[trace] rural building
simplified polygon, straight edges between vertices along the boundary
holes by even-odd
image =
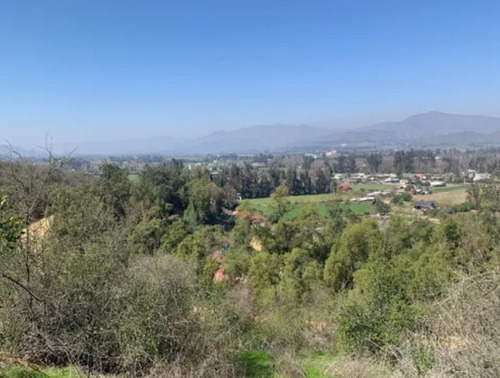
[[[475,173],[474,175],[473,182],[482,181],[482,180],[486,180],[490,179],[491,175],[488,173]]]
[[[430,184],[431,187],[445,187],[446,185],[447,184],[443,181],[431,181]]]
[[[425,211],[428,209],[433,209],[436,207],[434,201],[416,201],[418,202],[414,202],[414,209],[417,210],[421,210]]]

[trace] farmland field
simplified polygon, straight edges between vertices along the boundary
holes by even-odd
[[[467,188],[467,185],[463,184],[458,184],[456,185],[451,185],[444,187],[440,187],[432,188],[431,190],[435,193],[448,192],[450,191],[463,190]]]
[[[320,216],[326,217],[328,213],[328,206],[337,203],[334,201],[329,202],[304,202],[296,203],[288,213],[284,215],[284,218],[289,219],[294,219],[304,214],[304,212],[312,210],[316,214]],[[355,203],[337,202],[342,209],[348,208],[357,214],[364,214],[369,213],[371,209],[371,205],[359,203]],[[254,206],[253,200],[246,200],[250,202],[250,207],[251,211],[261,214],[266,217],[270,215],[271,211],[270,203],[266,204],[259,203]]]
[[[364,214],[370,212],[371,208],[370,204],[350,203],[346,202],[350,198],[350,194],[340,194],[328,193],[326,194],[291,196],[286,197],[294,207],[284,216],[289,219],[293,219],[304,213],[304,211],[312,211],[321,216],[326,216],[328,213],[328,206],[337,203],[343,208],[348,208],[358,214]],[[259,213],[265,216],[269,215],[271,211],[271,198],[259,198],[257,199],[249,199],[242,201],[247,203],[252,211]],[[356,185],[358,192],[362,186],[368,191],[377,190],[382,189],[381,185],[372,184],[368,185]],[[388,187],[385,184],[384,188]]]
[[[467,194],[466,189],[462,188],[445,191],[435,191],[429,195],[417,195],[413,196],[413,201],[435,201],[437,206],[453,206],[465,202],[467,198]],[[440,189],[445,189],[444,187]]]

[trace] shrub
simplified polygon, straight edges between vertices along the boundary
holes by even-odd
[[[498,378],[500,371],[498,361],[500,346],[500,331],[498,325],[500,321],[500,313],[498,309],[500,305],[500,273],[497,267],[488,272],[465,276],[457,283],[448,288],[446,296],[441,300],[434,302],[428,306],[425,322],[418,332],[412,334],[401,349],[402,354],[396,367],[404,376],[415,377],[425,374],[434,377],[449,376]]]

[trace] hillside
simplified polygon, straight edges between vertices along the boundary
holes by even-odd
[[[500,118],[470,115],[461,115],[436,112],[430,112],[411,116],[401,121],[380,123],[352,129],[333,129],[300,125],[259,125],[228,131],[217,131],[204,136],[187,139],[178,138],[174,135],[134,140],[122,140],[76,143],[55,144],[54,149],[56,153],[97,154],[170,154],[174,155],[220,153],[244,153],[277,152],[345,147],[350,148],[388,148],[445,146],[450,147],[487,146],[500,144]]]
[[[219,131],[194,140],[183,146],[182,150],[190,152],[207,153],[212,152],[259,152],[268,150],[275,151],[292,149],[298,147],[304,147],[321,140],[332,131],[330,129],[320,128],[301,125],[294,126],[284,125],[261,125],[243,128],[232,131]]]
[[[376,147],[401,146],[429,146],[436,145],[465,146],[475,144],[500,144],[500,139],[496,133],[500,133],[500,118],[470,115],[460,115],[437,112],[429,112],[411,116],[402,121],[396,122],[385,122],[359,128],[346,132],[334,132],[324,138],[323,143],[336,145],[345,144],[354,147],[372,146]],[[492,139],[489,134],[495,134]]]

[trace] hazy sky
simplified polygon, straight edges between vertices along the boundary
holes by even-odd
[[[414,113],[432,110],[500,116],[500,1],[441,1],[390,1],[238,0],[158,1],[98,0],[22,1],[0,0],[0,138],[16,143],[39,143],[47,132],[58,142],[141,138],[163,135],[184,136],[205,134],[218,129],[230,129],[257,124],[288,123],[332,126],[361,125],[384,120],[398,120]]]

